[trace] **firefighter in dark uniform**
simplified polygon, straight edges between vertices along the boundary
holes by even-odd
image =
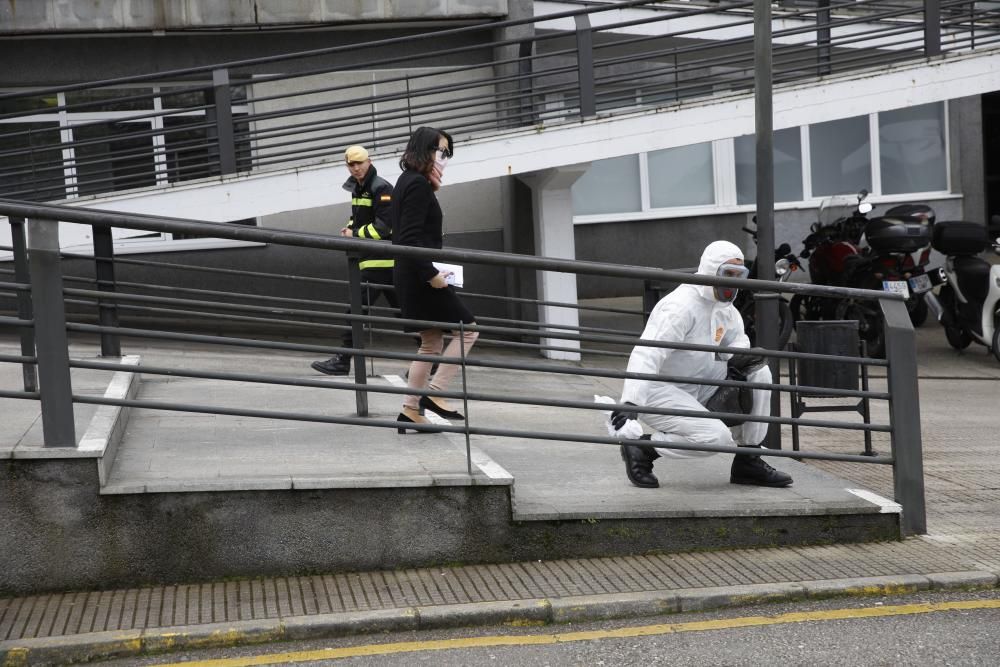
[[[389,182],[379,176],[369,157],[368,151],[362,146],[351,146],[345,152],[345,159],[351,175],[342,187],[351,193],[352,215],[347,225],[340,232],[342,236],[389,241],[391,232],[389,218],[392,196],[392,187]],[[399,306],[393,286],[393,258],[375,253],[360,257],[359,265],[362,283],[369,283],[362,286],[362,302],[365,312],[381,294],[393,309]],[[312,362],[312,368],[322,373],[330,375],[347,375],[350,370],[351,354],[339,354],[327,360]],[[343,338],[343,347],[353,347],[353,336],[349,327]]]

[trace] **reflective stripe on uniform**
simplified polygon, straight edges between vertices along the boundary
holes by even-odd
[[[373,200],[370,198],[352,198],[351,203],[354,206],[366,206],[371,207],[373,204]]]
[[[378,232],[374,225],[367,225],[358,230],[358,236],[361,238],[365,238],[377,240],[382,240],[381,236]]]
[[[373,259],[371,260],[364,260],[359,263],[359,269],[385,268],[393,268],[394,264],[394,259]]]

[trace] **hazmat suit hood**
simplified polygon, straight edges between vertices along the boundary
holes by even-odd
[[[744,260],[744,256],[739,247],[730,242],[720,240],[709,244],[703,252],[697,272],[698,275],[716,276],[721,266],[732,259]],[[702,298],[721,305],[725,305],[729,302],[721,302],[717,299],[712,286],[704,285],[697,288],[699,294]]]

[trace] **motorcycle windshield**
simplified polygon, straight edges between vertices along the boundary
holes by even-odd
[[[822,225],[828,225],[833,223],[840,219],[850,216],[857,207],[858,203],[857,194],[850,195],[838,195],[827,197],[821,201],[818,212],[818,222]]]

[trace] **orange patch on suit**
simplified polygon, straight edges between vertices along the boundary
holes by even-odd
[[[722,340],[724,333],[724,328],[720,325],[715,332],[714,339],[717,344]]]
[[[380,201],[391,201],[391,195],[381,195],[380,197]]]

